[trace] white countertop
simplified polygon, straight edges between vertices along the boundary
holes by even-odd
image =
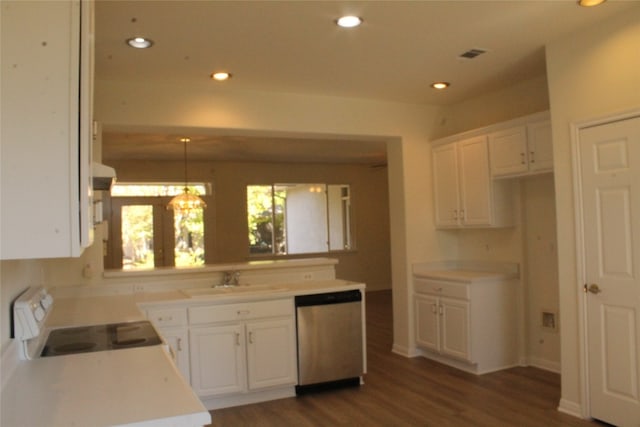
[[[519,266],[514,263],[489,262],[473,261],[458,261],[448,262],[443,262],[417,263],[413,265],[413,275],[417,277],[466,283],[483,282],[487,281],[517,279],[519,276]]]
[[[44,358],[20,362],[2,395],[2,427],[102,426],[125,425],[140,427],[147,426],[202,426],[211,422],[210,415],[190,387],[178,372],[161,345],[123,350],[117,350]]]
[[[176,368],[161,345],[123,350],[117,350],[43,358],[27,361],[20,361],[2,391],[2,427],[85,426],[129,425],[138,427],[154,426],[200,426],[210,423],[210,415]],[[140,306],[151,304],[180,304],[223,303],[246,300],[257,300],[290,297],[300,295],[365,288],[365,284],[341,280],[322,280],[277,285],[275,290],[266,293],[259,286],[254,293],[245,289],[238,293],[190,297],[182,291],[151,292],[106,296],[90,296],[57,298],[47,321],[47,328],[135,321],[145,319]]]

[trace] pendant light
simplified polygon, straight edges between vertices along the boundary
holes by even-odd
[[[184,145],[184,165],[185,185],[182,193],[177,195],[171,199],[167,206],[167,209],[172,209],[176,212],[184,214],[187,214],[196,209],[202,209],[206,208],[206,202],[196,194],[190,192],[188,187],[187,170],[187,143],[190,142],[190,138],[181,138],[180,140]]]

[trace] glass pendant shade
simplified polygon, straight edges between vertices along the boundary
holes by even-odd
[[[176,211],[187,213],[195,209],[206,208],[206,204],[202,198],[195,194],[190,193],[188,188],[186,186],[182,193],[173,197],[169,202],[167,207]]]
[[[185,185],[182,193],[175,196],[170,200],[167,206],[167,209],[172,209],[177,212],[182,213],[188,213],[196,209],[202,209],[206,208],[206,202],[196,194],[190,192],[188,187],[187,172],[187,151],[186,145],[190,138],[182,138],[181,140],[184,144],[184,163]]]

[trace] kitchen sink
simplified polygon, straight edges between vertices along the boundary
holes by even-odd
[[[254,293],[266,293],[287,289],[283,286],[271,285],[240,285],[236,286],[203,288],[198,288],[182,290],[183,293],[192,298],[205,297],[220,295],[228,295]]]

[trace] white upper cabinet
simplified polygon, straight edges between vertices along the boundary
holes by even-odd
[[[494,182],[490,179],[488,156],[488,144],[486,136],[479,136],[458,141],[435,146],[432,151],[435,206],[435,219],[437,228],[486,227],[504,227],[512,225],[510,182]]]
[[[529,172],[553,172],[553,150],[551,124],[552,123],[548,120],[542,122],[527,124],[527,143],[529,151]]]
[[[489,134],[491,177],[512,177],[553,171],[553,158],[550,120],[543,121],[514,127]]]
[[[91,188],[92,55],[93,5],[90,1],[70,1],[45,2],[18,1],[1,3],[1,104],[0,203],[2,207],[0,251],[0,259],[78,257],[84,248],[92,243]]]

